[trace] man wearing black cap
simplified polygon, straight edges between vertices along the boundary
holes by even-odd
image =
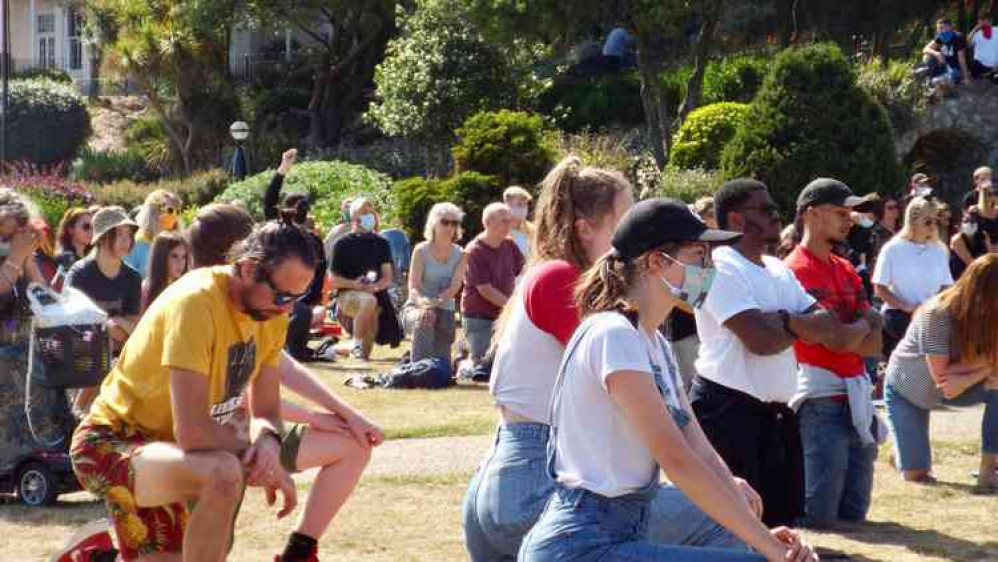
[[[879,356],[882,345],[882,324],[880,316],[869,304],[860,278],[849,261],[834,254],[831,248],[845,241],[851,225],[851,209],[864,203],[866,199],[854,196],[848,186],[837,180],[819,177],[800,193],[797,204],[797,225],[803,228],[803,240],[785,260],[805,289],[827,310],[833,313],[846,329],[840,338],[820,344],[798,341],[793,345],[800,366],[798,390],[790,404],[799,416],[804,453],[806,524],[817,527],[826,527],[839,520],[864,521],[870,505],[878,440],[886,436],[885,425],[876,417],[871,400],[872,385],[865,371],[864,357]]]
[[[797,366],[791,347],[795,341],[822,342],[831,341],[842,326],[805,291],[786,264],[764,253],[779,242],[780,226],[779,212],[763,183],[742,178],[725,183],[715,197],[715,212],[720,228],[743,232],[743,237],[732,245],[715,249],[712,256],[718,273],[703,307],[695,314],[701,341],[696,377],[691,393],[693,408],[709,439],[736,475],[746,479],[764,497],[764,521],[770,526],[791,524],[803,514],[803,460],[796,414],[787,406],[797,389]]]

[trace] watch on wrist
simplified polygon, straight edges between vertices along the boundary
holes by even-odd
[[[778,313],[781,319],[783,329],[790,335],[796,339],[799,339],[798,335],[793,331],[790,325],[790,313],[786,310],[779,310]]]

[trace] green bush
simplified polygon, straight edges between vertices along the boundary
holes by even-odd
[[[886,109],[891,123],[895,130],[903,131],[908,129],[926,109],[927,101],[924,88],[911,72],[912,65],[911,61],[891,61],[886,68],[878,58],[859,66],[857,81],[858,85]]]
[[[703,84],[702,101],[703,105],[725,102],[737,102],[748,103],[753,99],[761,86],[767,72],[772,57],[757,55],[737,55],[710,61],[705,71]]]
[[[851,67],[837,46],[827,44],[818,44],[796,49],[789,49],[777,55],[771,71],[751,105],[744,124],[725,149],[721,160],[724,177],[754,177],[767,183],[774,198],[784,211],[793,209],[797,195],[802,187],[816,177],[834,177],[848,183],[856,193],[866,193],[904,182],[895,154],[891,127],[884,108],[857,86]]]
[[[654,194],[656,196],[669,197],[691,203],[704,196],[713,196],[724,180],[722,175],[717,171],[697,169],[674,169],[668,168],[662,173],[660,186]]]
[[[88,206],[94,203],[94,197],[84,184],[65,179],[58,168],[46,171],[30,167],[18,167],[14,174],[0,177],[0,185],[12,188],[16,191],[26,194],[35,204],[52,231],[56,229],[62,216],[68,208],[75,206]]]
[[[177,194],[185,206],[202,206],[211,202],[228,187],[230,176],[226,171],[218,169],[196,173],[185,179],[167,179],[150,183],[140,183],[129,180],[123,180],[103,185],[93,186],[91,190],[100,204],[121,206],[127,209],[132,209],[142,204],[149,193],[158,189],[163,189]]]
[[[54,68],[43,68],[37,67],[35,68],[30,68],[15,72],[11,75],[11,79],[25,80],[42,79],[50,80],[61,84],[72,85],[73,83],[72,77],[65,70]]]
[[[303,110],[308,108],[311,98],[311,92],[305,89],[285,86],[277,88],[261,90],[254,95],[252,101],[253,105],[252,110],[255,120],[259,121],[269,115],[279,114],[291,108]]]
[[[159,174],[165,174],[169,172],[177,157],[171,144],[165,127],[160,120],[153,115],[147,115],[133,121],[126,130],[126,140],[130,149],[136,152],[143,160],[147,168]]]
[[[6,157],[11,161],[26,161],[43,165],[72,160],[85,143],[91,131],[89,115],[83,97],[71,86],[46,79],[12,80],[9,86],[8,148]]]
[[[483,231],[482,214],[487,205],[501,200],[502,194],[506,186],[499,177],[484,174],[472,171],[467,171],[458,174],[444,181],[441,187],[445,201],[449,201],[458,205],[465,213],[463,224],[464,236],[463,241],[468,242]]]
[[[282,195],[289,193],[308,193],[313,203],[312,212],[320,226],[327,228],[340,222],[340,205],[343,198],[362,195],[372,200],[380,216],[382,227],[396,223],[396,205],[390,177],[357,165],[333,161],[299,163],[293,168],[285,180]],[[275,170],[267,170],[239,182],[230,184],[214,201],[237,204],[248,210],[256,220],[263,220],[263,195],[274,174]]]
[[[128,180],[138,182],[148,182],[156,179],[159,175],[147,167],[144,157],[133,147],[123,151],[107,150],[95,150],[85,147],[73,163],[70,173],[70,178],[87,183],[105,184],[121,180]]]
[[[687,169],[698,168],[713,170],[719,167],[720,156],[725,146],[734,136],[743,123],[749,107],[745,104],[734,102],[722,102],[699,108],[690,113],[675,136],[670,154],[670,167]]]
[[[482,112],[473,116],[457,131],[458,143],[452,150],[456,172],[473,171],[488,175],[498,176],[505,184],[520,183],[531,186],[540,181],[553,165],[555,156],[554,143],[541,115],[505,110],[494,112]]]
[[[423,239],[424,228],[429,211],[434,204],[445,201],[445,193],[442,185],[444,180],[435,178],[413,177],[396,182],[393,187],[397,203],[397,211],[400,224],[413,243]]]
[[[454,129],[475,112],[507,106],[516,95],[514,74],[501,46],[486,40],[468,13],[459,3],[435,0],[419,2],[412,12],[400,14],[400,35],[389,42],[384,61],[377,67],[374,78],[381,103],[372,104],[365,117],[387,135],[409,137],[429,141],[450,143]]]
[[[617,125],[631,126],[641,124],[644,118],[640,93],[641,89],[639,77],[632,71],[593,76],[577,77],[568,76],[559,78],[553,85],[542,93],[538,102],[539,111],[552,117],[559,128],[566,131],[575,132],[587,129],[602,129]]]

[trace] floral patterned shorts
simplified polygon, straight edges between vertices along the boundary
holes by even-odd
[[[119,550],[124,560],[132,560],[143,555],[166,552],[181,552],[188,514],[184,504],[177,503],[149,508],[138,508],[134,496],[134,472],[130,460],[138,449],[152,440],[140,432],[127,426],[113,427],[92,424],[88,418],[75,430],[70,452],[75,474],[84,488],[105,501],[108,514],[113,523]]]

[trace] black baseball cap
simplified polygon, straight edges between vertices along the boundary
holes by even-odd
[[[650,198],[642,201],[633,206],[621,219],[613,235],[611,244],[616,253],[625,260],[632,260],[653,249],[670,242],[702,241],[707,242],[725,242],[734,240],[740,237],[741,233],[721,230],[709,229],[689,208],[685,203],[669,198]]]
[[[850,188],[844,183],[838,180],[830,178],[819,178],[814,180],[805,187],[800,194],[797,201],[797,208],[798,214],[810,207],[828,204],[852,208],[867,202],[869,198],[855,196]]]

